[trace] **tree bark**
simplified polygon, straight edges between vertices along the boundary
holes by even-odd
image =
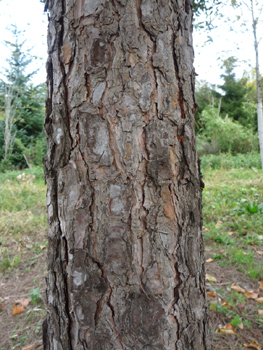
[[[208,322],[205,287],[204,247],[202,235],[201,192],[202,183],[198,163],[194,130],[194,115],[195,111],[192,33],[192,0],[49,0],[47,6],[49,13],[47,79],[48,89],[45,126],[48,146],[45,171],[48,189],[47,196],[49,232],[47,292],[48,306],[45,341],[45,350],[127,350],[133,349],[156,350],[197,350],[210,349],[208,338]]]
[[[258,42],[257,37],[257,25],[258,21],[259,20],[255,19],[254,12],[254,5],[253,0],[250,0],[251,4],[252,25],[253,29],[254,41],[254,46],[256,58],[256,74],[257,96],[257,107],[258,127],[258,131],[259,141],[261,160],[261,166],[263,170],[263,117],[262,96],[262,89],[260,77],[259,64]]]

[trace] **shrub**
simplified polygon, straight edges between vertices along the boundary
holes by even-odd
[[[29,168],[22,170],[18,170],[6,171],[2,173],[0,173],[0,184],[4,183],[7,180],[15,180],[16,182],[16,178],[17,176],[23,174],[21,173],[25,173],[25,175],[32,174],[30,175],[35,175],[37,181],[38,180],[43,181],[44,179],[44,173],[43,166],[39,166],[37,167],[32,167],[30,170]]]
[[[231,152],[232,154],[252,152],[258,152],[258,139],[251,129],[249,129],[234,121],[229,118],[220,118],[217,108],[208,107],[202,111],[201,120],[202,126],[200,129],[200,133],[198,136],[198,148],[197,148],[199,156],[206,154],[215,154],[221,152]]]

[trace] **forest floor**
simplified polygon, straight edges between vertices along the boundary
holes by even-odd
[[[206,171],[204,179],[206,186],[203,192],[204,233],[206,250],[207,294],[210,317],[212,346],[213,350],[244,349],[251,348],[263,350],[263,172],[255,169],[233,169],[228,171],[222,170]],[[1,331],[0,350],[31,350],[42,349],[42,324],[46,311],[45,293],[47,230],[45,199],[46,188],[42,181],[33,184],[22,184],[15,181],[5,182],[9,175],[5,173],[5,177],[0,177],[0,327]]]

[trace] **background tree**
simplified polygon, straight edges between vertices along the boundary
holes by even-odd
[[[196,101],[198,106],[197,110],[195,114],[195,122],[196,132],[198,133],[200,129],[201,125],[200,122],[203,110],[207,108],[208,107],[213,107],[218,108],[219,104],[221,104],[221,99],[222,97],[217,90],[217,86],[211,84],[205,81],[200,80],[196,82],[196,95],[195,93]]]
[[[14,124],[15,120],[15,116],[17,113],[18,101],[18,97],[13,85],[6,85],[1,95],[3,101],[4,106],[3,119],[4,124],[2,128],[3,128],[4,132],[3,131],[4,147],[4,160],[7,161],[7,160],[10,155],[12,151],[13,146],[16,133],[13,129]]]
[[[255,74],[255,69],[252,69],[250,73],[245,71],[244,73],[244,77],[246,78],[247,91],[245,97],[245,101],[243,104],[243,108],[247,114],[249,119],[248,125],[252,125],[251,126],[255,132],[258,128],[257,117],[257,90]],[[263,81],[263,80],[262,76],[261,79],[261,85]]]
[[[194,132],[194,115],[195,109],[192,34],[192,9],[190,1],[182,2],[145,0],[141,1],[72,1],[66,2],[50,1],[46,4],[50,13],[48,37],[48,91],[45,126],[48,147],[45,168],[48,191],[47,195],[49,230],[47,293],[48,300],[47,329],[44,337],[45,349],[170,349],[209,349],[202,230],[201,199],[201,181],[198,165]]]
[[[252,25],[254,38],[254,46],[256,58],[256,72],[257,94],[257,104],[258,126],[258,130],[260,149],[261,157],[262,169],[263,167],[263,121],[262,98],[262,89],[260,76],[259,61],[258,45],[259,43],[257,36],[257,27],[260,15],[262,14],[263,8],[263,4],[258,1],[254,2],[254,0],[250,0],[250,3],[248,4],[245,2],[251,12],[252,21]],[[256,4],[258,13],[258,16],[256,16],[255,11],[254,4]]]
[[[0,81],[0,88],[1,92],[0,99],[0,105],[2,120],[1,128],[3,132],[0,141],[0,145],[2,149],[0,155],[6,159],[8,154],[9,161],[15,166],[25,166],[26,162],[20,148],[13,142],[15,138],[19,139],[26,148],[31,147],[33,149],[37,139],[44,140],[43,127],[44,111],[45,89],[44,84],[35,86],[31,83],[31,79],[36,71],[27,72],[34,58],[30,54],[30,50],[25,50],[25,41],[21,41],[22,33],[18,30],[16,26],[13,26],[12,33],[14,37],[14,42],[6,42],[7,47],[10,49],[10,57],[7,61],[8,65],[3,74],[5,78]],[[11,111],[12,118],[7,122],[8,116],[8,111]],[[31,159],[34,152],[31,152]]]
[[[258,129],[258,133],[260,150],[262,166],[263,169],[263,123],[262,100],[262,92],[260,71],[259,62],[259,57],[258,46],[261,39],[262,38],[258,39],[258,33],[257,31],[259,22],[262,21],[263,6],[262,1],[254,0],[232,0],[232,4],[234,7],[243,9],[245,6],[245,10],[249,10],[251,17],[251,21],[252,31],[254,39],[254,47],[256,59],[255,62],[256,77],[257,91],[257,109]]]
[[[226,69],[225,70],[225,74],[220,75],[224,81],[223,85],[218,86],[224,93],[221,97],[222,101],[221,106],[221,112],[223,116],[227,115],[234,120],[245,126],[248,126],[250,117],[246,112],[243,107],[248,88],[247,84],[247,80],[245,77],[237,80],[234,71],[238,58],[231,56],[223,62],[222,68]]]

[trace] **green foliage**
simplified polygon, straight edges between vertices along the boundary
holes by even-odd
[[[244,105],[246,101],[246,96],[250,89],[247,84],[248,79],[245,76],[241,79],[237,80],[235,76],[234,70],[237,65],[238,61],[236,57],[231,56],[223,62],[222,68],[226,69],[225,70],[225,74],[220,75],[224,80],[224,84],[218,87],[223,91],[221,107],[221,114],[224,116],[228,115],[228,117],[239,122],[241,124],[247,127],[251,121],[252,123],[250,116],[244,108]],[[257,120],[253,120],[254,124]]]
[[[261,264],[259,265],[255,258],[255,253],[250,249],[246,251],[246,255],[244,255],[244,250],[239,248],[235,247],[234,248],[230,248],[228,252],[228,258],[230,262],[234,263],[238,270],[242,272],[247,274],[250,277],[256,279],[261,278],[262,274],[263,274],[263,267]]]
[[[236,315],[231,321],[230,324],[231,324],[236,327],[238,327],[242,322],[242,317],[241,319],[240,315]]]
[[[31,302],[35,305],[36,305],[41,302],[42,302],[42,298],[43,299],[41,294],[40,293],[40,287],[38,287],[34,289],[29,293],[30,299],[31,297]]]
[[[14,90],[14,95],[16,96],[17,104],[16,112],[12,129],[12,133],[18,141],[13,146],[9,161],[13,166],[23,168],[27,166],[24,156],[26,149],[28,155],[27,159],[30,159],[30,164],[40,165],[39,159],[40,155],[39,141],[42,145],[42,152],[46,151],[43,145],[44,139],[43,127],[44,115],[44,105],[46,90],[45,83],[35,86],[29,81],[37,71],[27,73],[29,67],[35,58],[30,54],[30,50],[25,50],[25,41],[21,41],[21,31],[20,33],[14,25],[12,32],[14,37],[14,42],[6,42],[7,47],[10,49],[10,56],[8,60],[8,67],[5,71],[5,80],[0,80],[0,159],[4,158],[4,154],[5,104],[5,91],[7,86],[12,86]],[[37,146],[38,160],[34,160],[35,148]],[[4,163],[1,170],[12,169]],[[38,145],[36,146],[37,141]]]
[[[1,271],[5,271],[6,269],[11,270],[11,268],[15,268],[19,263],[21,259],[21,254],[17,254],[13,257],[10,256],[9,251],[8,249],[1,249],[0,252],[0,269]]]
[[[216,263],[221,266],[231,266],[242,273],[254,279],[260,279],[263,275],[263,267],[261,263],[261,256],[257,255],[257,250],[262,252],[263,237],[262,233],[263,221],[262,211],[263,207],[263,171],[255,169],[234,169],[226,170],[222,168],[219,170],[207,170],[204,181],[207,184],[203,191],[203,206],[204,228],[204,234],[206,241],[212,243],[216,250],[213,259],[218,260]]]
[[[35,146],[35,151],[34,149],[35,153],[34,152],[35,160],[35,165],[40,166],[42,165],[42,159],[44,154],[43,153],[43,145],[41,140],[39,139],[37,139]]]
[[[202,127],[200,123],[202,113],[207,107],[212,106],[218,108],[218,104],[220,99],[220,95],[216,90],[216,86],[202,80],[198,80],[196,83],[196,87],[195,98],[198,105],[198,108],[195,115],[195,125],[196,133],[199,133],[199,129]]]
[[[21,345],[26,344],[24,343],[28,340],[28,336],[26,334],[22,334],[20,337],[20,343]]]
[[[0,173],[3,172],[8,171],[6,170],[11,170],[13,167],[11,162],[9,158],[7,159],[5,159],[3,158],[0,163]]]
[[[15,142],[18,147],[19,148],[20,148],[22,152],[26,152],[27,150],[25,146],[23,144],[21,140],[16,138],[15,141]]]
[[[221,7],[223,3],[223,1],[215,0],[194,0],[193,2],[194,24],[196,29],[206,30],[209,31],[214,28],[214,23],[213,19],[220,14],[219,13]],[[202,15],[206,15],[202,18],[206,18],[200,22],[199,19]]]
[[[232,154],[252,152],[258,150],[258,140],[256,135],[249,129],[236,122],[233,121],[229,118],[220,118],[218,108],[208,107],[203,110],[200,122],[201,126],[198,137],[198,151],[199,155],[211,153],[226,152],[231,152]]]
[[[223,94],[219,93],[216,86],[210,84],[204,81],[197,82],[196,95],[196,100],[199,107],[196,113],[195,119],[196,131],[198,138],[197,148],[199,156],[206,154],[217,154],[220,152],[231,152],[232,154],[252,152],[258,153],[258,138],[255,132],[257,129],[256,88],[252,70],[252,79],[249,74],[245,71],[243,78],[238,81],[235,77],[234,70],[237,64],[237,59],[234,57],[229,57],[223,64],[222,68],[224,68],[226,73],[222,75],[225,83],[219,87],[223,90]],[[225,116],[220,119],[220,115]]]
[[[219,235],[218,233],[214,239],[215,242],[226,245],[233,245],[234,243],[233,239],[227,235],[222,234],[220,233]]]
[[[38,187],[31,185],[21,185],[16,182],[7,186],[7,184],[0,186],[0,207],[2,211],[15,212],[20,211],[24,211],[29,210],[32,206],[36,212],[41,211],[45,205],[45,192],[40,192]],[[10,200],[10,195],[12,196],[13,200]],[[30,213],[27,214],[30,216]],[[15,221],[13,224],[15,225]]]
[[[210,169],[224,169],[228,170],[233,169],[239,169],[250,168],[256,171],[261,168],[261,163],[260,154],[256,153],[239,154],[233,155],[228,153],[224,154],[220,154],[216,155],[211,154],[209,155],[205,155],[201,156],[201,168],[203,173]]]
[[[36,166],[38,167],[33,167],[30,169],[24,169],[23,172],[25,175],[32,174],[30,175],[35,175],[36,179],[36,181],[43,183],[44,179],[44,171],[42,166]],[[13,182],[17,183],[16,178],[19,174],[20,176],[22,172],[21,170],[11,170],[13,171],[8,171],[1,173],[0,174],[0,184],[3,184],[7,181],[5,180],[11,181],[15,181]]]
[[[258,205],[259,204],[255,203],[255,200],[252,204],[252,202],[245,205],[244,206],[247,211],[251,214],[254,214],[258,212],[260,210],[261,212],[263,208],[262,203]]]

